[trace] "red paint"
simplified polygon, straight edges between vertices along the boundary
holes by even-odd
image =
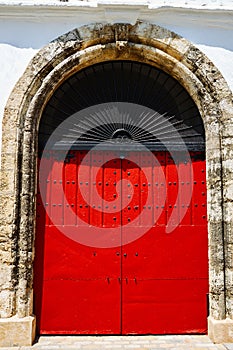
[[[68,160],[64,163],[58,158],[58,152],[52,152],[45,162],[48,169],[47,175],[41,178],[46,192],[46,210],[53,215],[53,223],[46,214],[39,193],[37,199],[37,224],[35,266],[35,311],[38,321],[38,332],[42,334],[123,334],[205,333],[207,316],[206,293],[208,293],[208,274],[205,163],[196,153],[191,153],[191,161],[179,160],[177,167],[167,152],[153,152],[161,164],[154,164],[150,152],[133,153],[120,160],[116,152],[110,161],[106,152],[100,151],[90,155],[81,163],[87,153],[83,151],[71,151]],[[148,232],[139,239],[122,247],[101,249],[84,246],[69,239],[59,232],[59,226],[82,227],[83,223],[78,219],[101,228],[121,227],[121,236],[124,237],[124,229],[129,222],[135,223],[135,231],[139,225],[148,227]],[[166,234],[166,225],[175,210],[174,221],[180,221],[183,205],[188,208],[178,227],[172,233]],[[115,214],[109,211],[113,209],[114,201],[120,196],[130,196],[128,205],[123,209],[118,205]],[[129,181],[130,186],[124,186],[117,192],[116,184],[121,179]],[[83,167],[86,175],[85,182],[77,177],[79,167]],[[95,207],[94,186],[103,200]],[[157,223],[153,225],[157,210],[163,209]],[[187,202],[187,195],[194,186],[191,202]],[[105,200],[108,204],[107,213],[101,213]],[[175,202],[180,185],[182,190],[178,203]],[[89,206],[83,196],[84,191],[90,200]],[[182,172],[182,184],[178,177],[178,171]],[[142,211],[144,215],[138,221],[137,218]],[[162,201],[167,189],[166,202]],[[77,216],[71,215],[69,206]],[[93,177],[97,167],[97,177]],[[135,190],[132,194],[130,185]],[[98,168],[102,161],[104,166]],[[139,161],[140,167],[136,165]]]

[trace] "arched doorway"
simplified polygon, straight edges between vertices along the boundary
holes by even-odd
[[[230,159],[232,147],[232,136],[229,132],[232,122],[232,94],[220,72],[200,50],[183,38],[159,26],[139,21],[135,25],[123,24],[110,25],[99,23],[84,26],[74,30],[55,40],[40,51],[34,58],[12,92],[6,107],[3,122],[1,181],[1,233],[6,242],[4,246],[7,252],[1,266],[4,276],[12,276],[3,283],[1,297],[2,303],[0,324],[6,331],[1,344],[9,344],[9,335],[17,334],[18,325],[24,325],[24,333],[21,332],[20,345],[30,345],[35,336],[35,319],[33,307],[33,272],[35,225],[35,201],[37,175],[37,144],[38,132],[41,116],[47,103],[53,94],[66,79],[82,69],[102,61],[127,60],[146,63],[162,70],[174,78],[184,87],[195,103],[204,123],[206,138],[207,192],[209,252],[209,284],[210,288],[208,330],[211,339],[218,343],[232,341],[232,259],[231,248],[232,216],[231,183],[233,177]]]
[[[208,252],[206,201],[205,138],[203,123],[196,105],[182,86],[173,78],[161,70],[146,64],[129,61],[107,61],[86,68],[68,78],[55,92],[46,106],[41,119],[39,131],[39,183],[37,206],[37,226],[35,260],[35,308],[38,321],[38,332],[48,334],[140,334],[203,333],[207,332]]]

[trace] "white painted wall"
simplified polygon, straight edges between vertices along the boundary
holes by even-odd
[[[62,6],[38,6],[38,3],[48,4],[50,0],[23,0],[19,1],[11,0],[11,4],[24,3],[28,6],[9,6],[10,1],[6,5],[6,1],[0,0],[0,125],[3,115],[4,107],[8,97],[15,84],[22,74],[33,55],[43,46],[60,35],[81,25],[97,22],[116,22],[127,21],[133,24],[138,18],[164,27],[174,31],[195,44],[211,59],[220,70],[233,91],[233,0],[209,0],[204,2],[200,0],[178,1],[171,0],[155,1],[124,0],[127,5],[120,5],[118,0],[99,0],[100,5],[93,1],[84,1],[70,0],[67,6],[57,0],[51,1]],[[159,2],[168,4],[170,7],[159,6]],[[175,3],[184,8],[175,8]],[[202,7],[202,3],[209,5]],[[37,6],[31,6],[33,2]],[[192,9],[186,7],[197,7]]]
[[[150,9],[146,6],[115,6],[100,5],[96,8],[90,7],[78,7],[20,6],[1,6],[1,0],[0,1],[0,43],[6,43],[18,47],[26,48],[30,47],[35,48],[40,48],[58,36],[72,29],[85,24],[97,22],[126,22],[135,23],[136,19],[140,19],[146,21],[159,25],[173,31],[191,41],[197,44],[220,47],[233,51],[233,9],[228,11],[224,10],[201,10],[169,7],[165,7]],[[128,0],[128,3],[132,3],[136,0]]]

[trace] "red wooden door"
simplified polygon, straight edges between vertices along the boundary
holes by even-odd
[[[65,164],[57,152],[50,153],[45,161],[47,171],[40,178],[40,186],[45,204],[46,214],[39,194],[38,197],[35,272],[35,307],[40,333],[101,334],[123,334],[206,333],[208,279],[205,164],[199,153],[191,153],[191,160],[180,158],[176,163],[167,152],[153,152],[159,162],[154,162],[151,152],[126,152],[121,160],[118,153],[101,151],[88,154],[83,151],[71,151]],[[70,239],[61,233],[65,227],[73,235],[85,235],[86,226],[94,226],[100,229],[95,233],[98,244],[91,247]],[[109,247],[99,248],[103,231],[105,239],[109,239]],[[118,247],[114,235],[107,236],[111,229],[115,229],[119,237]],[[169,223],[175,227],[170,233],[165,233]],[[141,234],[135,236],[136,240],[131,239],[137,231]],[[120,180],[124,180],[121,187],[117,186]],[[85,177],[77,175],[81,173],[86,174]],[[99,195],[98,199],[95,190]]]
[[[71,234],[77,227],[81,235],[86,225],[96,225],[100,227],[120,227],[120,216],[109,213],[102,215],[102,208],[96,208],[92,200],[92,207],[84,200],[85,194],[91,201],[92,189],[97,186],[101,196],[107,200],[114,198],[115,184],[120,178],[120,160],[109,162],[102,168],[98,169],[97,178],[93,180],[93,174],[100,161],[103,161],[104,153],[100,152],[86,157],[86,152],[80,152],[70,152],[69,156],[64,164],[61,152],[51,152],[45,160],[45,169],[40,177],[40,188],[45,194],[45,207],[48,214],[46,215],[41,202],[41,196],[38,195],[38,208],[35,267],[35,310],[38,320],[38,331],[42,334],[115,334],[120,333],[121,305],[121,286],[119,278],[121,273],[121,255],[118,248],[100,249],[83,245],[68,238],[62,233],[64,227],[70,229]],[[81,179],[76,175],[82,170],[86,175],[86,180]]]
[[[142,159],[140,173],[133,166],[130,172],[131,181],[139,184],[139,190],[141,201],[147,193],[147,189],[152,186],[150,197],[144,209],[145,214],[137,225],[148,226],[148,232],[139,239],[123,247],[122,276],[122,334],[141,334],[154,333],[158,334],[191,333],[207,333],[208,249],[206,209],[205,163],[199,153],[191,153],[191,159],[181,158],[177,160],[175,165],[169,153],[161,152],[154,153],[160,164],[154,164],[150,153],[141,154]],[[165,233],[170,218],[175,229],[169,233]],[[156,224],[155,222],[156,210],[161,210],[161,214]],[[141,174],[147,172],[147,183],[143,179]],[[122,232],[127,234],[126,226],[122,225]],[[123,166],[123,174],[130,173]],[[161,179],[161,166],[165,176]],[[133,212],[128,211],[129,220]],[[163,200],[166,187],[166,201]],[[182,191],[178,193],[179,185]],[[187,201],[191,196],[191,202]],[[177,177],[180,172],[181,178]]]

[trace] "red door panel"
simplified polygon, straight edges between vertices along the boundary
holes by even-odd
[[[84,223],[91,224],[92,220],[96,220],[100,228],[104,223],[94,210],[95,200],[92,196],[93,180],[92,175],[94,170],[91,166],[91,160],[89,156],[85,158],[86,152],[81,151],[75,153],[71,152],[63,165],[61,154],[50,153],[51,168],[47,173],[47,179],[42,177],[42,181],[49,185],[50,199],[48,206],[52,213],[50,223],[45,226],[44,217],[45,213],[39,208],[38,212],[37,229],[35,267],[35,310],[38,320],[38,331],[42,334],[95,334],[99,333],[108,334],[120,334],[121,306],[121,286],[120,282],[121,264],[121,256],[118,248],[104,249],[87,247],[67,238],[61,233],[64,225],[69,226],[70,230],[79,228],[81,235]],[[83,167],[87,175],[85,179],[77,177],[79,167]],[[68,208],[77,213],[77,223],[74,218]],[[101,182],[99,191],[101,195],[104,191],[103,183]],[[93,155],[93,164],[100,159],[101,155],[96,156],[95,160]],[[97,181],[104,177],[100,171],[97,176]],[[89,200],[90,204],[85,201],[85,194]],[[41,204],[40,196],[38,196],[38,204]],[[64,187],[64,194],[61,189],[62,183]],[[82,193],[79,187],[83,186]]]
[[[206,333],[207,314],[206,295],[208,291],[208,274],[205,163],[200,153],[191,153],[191,159],[185,159],[177,155],[175,161],[168,152],[154,152],[154,156],[149,152],[127,152],[119,159],[119,153],[102,151],[70,151],[64,162],[60,152],[52,151],[45,160],[46,172],[40,176],[37,203],[37,225],[35,267],[35,311],[38,321],[38,331],[42,334],[123,334]],[[71,240],[61,233],[64,226],[77,234],[83,234],[86,225],[92,225],[104,230],[119,228],[120,239],[123,245],[116,248],[91,248]],[[127,244],[129,236],[140,230],[141,234],[135,241]],[[166,232],[169,219],[174,229],[171,233]],[[39,189],[43,191],[44,207],[40,196]]]
[[[206,296],[208,292],[208,243],[206,218],[202,204],[206,202],[203,199],[205,192],[205,182],[199,173],[204,174],[205,165],[203,160],[196,156],[193,168],[193,178],[191,170],[191,160],[181,158],[175,162],[167,153],[165,159],[160,153],[159,161],[165,160],[163,167],[167,185],[167,191],[165,207],[158,222],[153,223],[145,235],[130,244],[123,246],[122,269],[122,334],[144,334],[153,333],[157,334],[172,333],[207,333],[207,300]],[[154,201],[152,210],[156,213],[158,202],[155,197],[157,192],[158,199],[164,190],[160,178],[163,176],[159,173],[157,164],[153,164],[152,177],[147,181],[154,182]],[[194,197],[189,196],[192,186],[193,179],[199,179],[199,183],[200,189],[196,192]],[[167,224],[172,216],[174,231],[166,233]],[[147,220],[145,225],[151,222],[147,211],[149,207],[145,206],[144,209]],[[202,207],[202,211],[198,211],[198,207],[192,204],[194,199]],[[144,164],[141,168],[141,172],[146,172]],[[180,179],[178,175],[179,171],[183,172]],[[140,194],[142,199],[145,193],[141,191]],[[183,191],[179,193],[179,185]],[[184,204],[186,212],[182,212]],[[122,225],[122,232],[126,229]],[[194,154],[191,159],[194,163]],[[191,215],[191,211],[197,211]],[[191,218],[195,218],[192,223]]]
[[[73,333],[77,334],[112,333],[119,333],[120,315],[120,285],[118,279],[120,272],[120,257],[117,253],[116,249],[107,250],[89,248],[73,242],[66,238],[59,232],[59,228],[47,227],[45,232],[46,238],[44,249],[44,260],[46,263],[46,268],[44,271],[42,312],[41,325],[41,333]]]
[[[200,314],[206,315],[206,311],[205,307],[206,299],[205,295],[206,291],[206,284],[204,280],[197,284],[192,280],[177,280],[175,284],[173,280],[158,280],[152,279],[148,280],[144,279],[137,282],[133,280],[129,279],[124,289],[125,294],[131,298],[124,297],[123,320],[123,334],[174,334],[203,333],[207,333],[206,320],[200,319]]]
[[[206,321],[207,317],[206,292],[208,293],[207,243],[206,230],[201,226],[196,228],[192,227],[187,228],[183,226],[176,229],[174,233],[166,234],[163,227],[154,227],[139,240],[123,248],[123,271],[122,282],[124,286],[122,290],[123,309],[122,326],[123,334],[137,333],[142,334],[153,333],[157,334],[168,333],[205,333],[207,329]]]

